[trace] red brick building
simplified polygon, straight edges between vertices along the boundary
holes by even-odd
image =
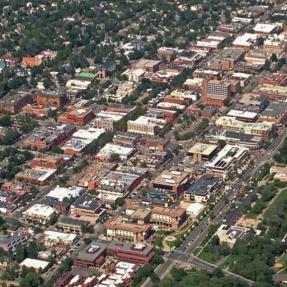
[[[89,109],[81,109],[69,108],[71,109],[67,109],[65,113],[62,114],[58,117],[57,122],[67,124],[73,124],[83,126],[87,124],[89,122],[94,118],[94,113]]]
[[[227,105],[230,99],[231,95],[231,84],[224,81],[214,80],[204,80],[203,83],[203,87],[202,100],[205,105],[217,106],[221,107]]]
[[[64,106],[66,104],[67,100],[66,96],[61,92],[53,91],[40,91],[42,92],[37,92],[36,97],[36,101],[37,105],[47,107],[53,107],[60,108]]]

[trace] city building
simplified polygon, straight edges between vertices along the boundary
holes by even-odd
[[[111,241],[108,245],[106,251],[107,256],[111,256],[119,260],[136,263],[140,264],[144,264],[151,263],[152,260],[155,255],[155,253],[152,246],[141,243],[134,244],[129,242]]]
[[[243,59],[245,52],[245,51],[241,49],[231,48],[226,48],[222,50],[218,53],[218,54],[214,56],[210,62],[209,66],[211,69],[220,70],[233,70],[234,67],[237,62]]]
[[[80,234],[82,233],[82,229],[83,227],[87,227],[89,224],[89,222],[85,220],[77,219],[65,216],[60,216],[57,222],[56,227],[59,230],[66,233],[73,233]]]
[[[251,65],[265,65],[266,61],[268,61],[269,60],[271,55],[270,54],[269,52],[263,49],[254,49],[252,50],[251,50],[246,54],[244,59],[246,63],[246,64]]]
[[[253,47],[254,46],[256,42],[257,36],[256,34],[249,33],[245,33],[245,34],[238,36],[233,42],[233,46],[237,48],[249,49]]]
[[[32,98],[30,93],[28,92],[22,91],[18,91],[16,92],[12,92],[1,98],[0,103],[0,111],[3,112],[8,112],[14,114],[18,114],[21,110],[22,108],[31,103],[32,103]]]
[[[27,104],[21,109],[21,113],[23,114],[30,115],[34,116],[38,118],[48,117],[50,110],[53,110],[48,107],[40,106],[33,104]]]
[[[111,143],[107,143],[98,153],[96,156],[96,159],[100,161],[106,162],[114,160],[113,159],[113,155],[117,155],[118,159],[122,161],[126,160],[130,157],[132,156],[132,155],[135,151],[135,149],[131,147],[128,147]]]
[[[256,90],[256,92],[267,98],[268,100],[273,101],[286,101],[287,97],[287,87],[285,86],[276,85],[262,84]]]
[[[188,188],[188,189],[184,191],[184,201],[191,202],[206,204],[207,204],[209,200],[219,189],[220,185],[220,181],[218,177],[216,177],[208,175],[203,175],[198,179],[194,180]]]
[[[64,200],[68,200],[70,201],[77,198],[84,192],[83,188],[79,187],[74,187],[76,186],[70,187],[63,187],[57,186],[51,190],[46,196],[47,197],[53,198],[57,200],[58,201],[63,202]]]
[[[2,235],[0,237],[0,248],[7,252],[11,251],[14,252],[16,251],[17,246],[25,246],[27,243],[27,238],[21,235],[14,235],[10,236]]]
[[[218,236],[220,243],[221,244],[225,244],[230,248],[232,248],[238,239],[242,239],[246,234],[249,231],[246,228],[238,226],[231,226],[229,227],[225,225],[221,225],[219,229],[217,230],[216,235]]]
[[[67,100],[66,96],[63,92],[59,91],[46,90],[42,91],[37,91],[36,94],[36,102],[38,106],[48,107],[52,107],[60,109],[61,108],[66,104]]]
[[[127,123],[127,131],[131,133],[139,134],[141,135],[154,137],[155,136],[160,132],[160,127],[157,122],[157,121],[154,120],[154,118],[145,116],[141,116],[135,120],[129,120]]]
[[[218,118],[215,123],[218,128],[221,128],[226,130],[238,132],[251,135],[263,137],[261,138],[268,138],[272,132],[273,130],[273,124],[271,123],[266,122],[262,123],[257,123],[259,122],[252,123],[240,121],[233,117],[225,116],[221,116],[223,117]]]
[[[131,221],[120,215],[116,215],[110,219],[106,224],[106,236],[109,240],[113,240],[117,239],[118,240],[136,242],[134,243],[140,242],[144,242],[150,237],[152,229],[150,224],[141,224],[134,223]]]
[[[73,124],[81,126],[83,126],[90,122],[94,117],[94,114],[92,110],[88,108],[84,108],[78,109],[71,107],[66,109],[66,112],[62,113],[57,119],[58,124],[59,123],[66,124]]]
[[[227,82],[223,81],[215,80],[204,80],[203,82],[202,101],[204,104],[214,106],[223,106],[228,104],[230,100],[231,94],[231,84]]]
[[[74,265],[84,267],[99,267],[105,262],[106,250],[106,244],[98,242],[92,242],[91,244],[87,246],[84,250],[80,251],[78,255],[75,257],[73,261]]]
[[[243,171],[244,167],[244,164],[246,164],[249,157],[249,151],[247,148],[243,147],[229,145],[227,144],[216,156],[212,161],[205,163],[205,167],[207,171],[207,173],[212,175],[221,177],[224,179],[230,178],[229,177],[234,174],[237,174]],[[238,168],[240,165],[242,169]]]
[[[111,171],[106,174],[101,180],[99,186],[97,190],[99,192],[98,197],[106,202],[110,199],[115,200],[119,198],[123,198],[127,196],[131,192],[136,189],[144,178],[144,174],[134,172],[116,171]]]
[[[32,222],[36,222],[45,225],[49,224],[56,216],[56,212],[55,211],[52,207],[40,204],[35,204],[22,213],[23,218],[27,221]]]
[[[37,259],[27,258],[25,259],[20,264],[20,268],[24,268],[23,267],[27,268],[31,268],[35,270],[37,272],[43,273],[44,272],[49,268],[50,264],[50,262]]]
[[[169,230],[174,231],[178,229],[183,223],[186,219],[186,210],[182,208],[166,207],[154,206],[151,210],[150,222],[155,228]]]
[[[39,185],[46,185],[50,179],[51,180],[55,175],[57,170],[53,169],[39,168],[25,168],[25,169],[19,172],[15,175],[15,178],[20,181],[27,183]]]
[[[285,166],[273,165],[270,169],[270,174],[274,174],[273,175],[274,180],[282,181],[283,182],[287,182],[287,167]]]
[[[104,129],[89,128],[87,129],[81,129],[77,130],[67,142],[61,147],[64,151],[65,154],[69,155],[73,155],[80,154],[86,152],[87,148],[97,140],[105,131]]]
[[[74,125],[56,125],[52,123],[47,122],[46,124],[36,127],[33,131],[28,137],[23,140],[22,145],[25,148],[34,150],[47,151],[61,144],[70,137],[74,133],[76,129]]]
[[[197,143],[196,143],[188,150],[187,155],[193,157],[193,161],[196,162],[209,161],[216,153],[217,149],[217,145],[213,144]]]
[[[190,174],[186,172],[183,172],[175,170],[165,170],[159,174],[155,179],[150,182],[150,187],[155,188],[166,190],[167,190],[171,193],[174,193],[176,197],[179,197],[182,193],[187,187],[189,183],[190,178]]]
[[[69,159],[66,157],[59,155],[45,155],[43,154],[39,156],[33,158],[30,164],[31,168],[35,168],[52,169],[58,170],[59,168],[64,167],[66,163]]]
[[[260,35],[264,36],[275,33],[278,29],[278,25],[274,24],[264,23],[258,23],[254,26],[253,31],[256,33]]]
[[[104,129],[110,131],[114,131],[114,129],[116,129],[117,122],[118,123],[128,114],[124,112],[110,111],[101,111],[101,112],[96,114],[95,116],[95,120],[93,122],[96,128]]]
[[[89,189],[93,189],[97,188],[100,184],[101,179],[110,171],[115,170],[117,166],[116,164],[101,162],[97,161],[95,162],[90,164],[81,172],[81,176],[78,183],[79,186],[84,187]]]
[[[210,143],[217,144],[219,140],[222,140],[229,144],[239,146],[245,147],[251,149],[258,149],[260,148],[260,144],[263,140],[262,137],[243,133],[241,132],[230,131],[222,129],[216,129],[218,128],[210,130],[210,131],[206,136],[205,134],[205,139]]]
[[[48,247],[56,246],[59,244],[67,245],[69,246],[75,243],[78,239],[78,235],[76,234],[70,233],[66,233],[49,230],[45,230],[47,231],[44,231],[44,245]]]
[[[287,103],[282,101],[278,102],[271,102],[268,106],[259,116],[259,121],[265,122],[269,122],[277,125],[281,125],[286,121],[287,115]]]
[[[79,219],[88,221],[94,224],[105,214],[105,210],[102,206],[97,200],[97,198],[87,193],[85,193],[74,202],[73,203],[70,208],[71,216],[74,218],[79,218]]]

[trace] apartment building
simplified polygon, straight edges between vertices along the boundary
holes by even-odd
[[[30,93],[28,92],[22,91],[18,91],[16,92],[12,92],[5,96],[1,98],[0,103],[0,111],[3,112],[8,112],[14,114],[18,114],[21,110],[22,108],[28,104],[32,103],[32,98]]]
[[[230,99],[231,95],[231,84],[227,82],[223,81],[215,80],[204,80],[203,83],[202,100],[204,104],[214,106],[223,106],[227,105]]]
[[[269,137],[273,130],[273,124],[271,123],[263,122],[265,123],[260,123],[258,122],[252,123],[240,121],[233,117],[225,116],[221,116],[223,117],[218,118],[215,123],[218,128],[220,128],[231,131],[240,132],[246,134],[257,136],[259,136],[266,139]]]
[[[173,231],[178,229],[186,219],[186,210],[182,208],[180,208],[164,207],[156,206],[151,209],[150,223],[160,229],[172,230]]]
[[[78,234],[59,232],[50,230],[46,230],[45,232],[44,230],[44,245],[48,247],[56,246],[60,244],[67,245],[69,246],[75,243],[78,238]]]
[[[51,207],[46,205],[40,204],[35,204],[22,213],[23,218],[27,221],[30,222],[37,222],[41,224],[46,225],[50,223],[56,216],[56,214],[55,210]]]
[[[159,125],[152,119],[154,118],[147,117],[145,116],[141,116],[135,120],[129,120],[127,124],[127,131],[131,133],[139,134],[141,135],[154,137],[155,136],[159,133],[160,129]]]
[[[152,227],[150,224],[142,224],[142,225],[135,223],[132,222],[120,215],[115,215],[114,217],[109,220],[106,224],[106,235],[109,240],[115,240],[115,239],[123,241],[129,241],[137,243],[138,242],[145,242],[149,237],[151,235]]]
[[[71,215],[73,218],[77,218],[88,221],[94,224],[104,215],[106,211],[105,210],[102,206],[97,200],[96,198],[91,195],[87,193],[85,193],[80,197],[71,205],[70,209]]]
[[[209,66],[211,69],[228,71],[229,70],[233,70],[234,67],[236,63],[243,59],[245,52],[245,51],[241,49],[231,48],[227,48],[220,51],[219,54],[215,55],[210,62]]]
[[[37,91],[36,96],[36,102],[38,106],[50,107],[61,108],[66,104],[67,100],[66,96],[63,92],[59,91],[46,90],[42,91]]]

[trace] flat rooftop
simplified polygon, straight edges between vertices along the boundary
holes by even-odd
[[[193,154],[200,154],[204,156],[209,156],[217,149],[217,145],[213,144],[199,143],[195,143],[188,151],[188,153]]]
[[[198,179],[192,182],[192,183],[188,189],[184,192],[186,193],[194,195],[205,196],[210,192],[216,188],[219,184],[220,181],[218,177],[211,176],[207,175],[203,175]]]
[[[156,177],[153,181],[154,184],[162,185],[175,186],[184,184],[188,182],[189,178],[189,173],[185,172],[178,171],[174,170],[168,171],[170,170],[164,170],[163,172]]]

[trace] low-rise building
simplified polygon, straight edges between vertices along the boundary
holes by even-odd
[[[63,187],[57,186],[49,192],[46,196],[47,197],[53,198],[61,202],[63,202],[65,199],[70,201],[77,198],[84,192],[83,188],[79,187],[74,187],[76,186],[70,187]]]
[[[273,174],[274,176],[274,180],[278,180],[283,182],[287,182],[287,167],[285,166],[281,166],[273,165],[270,169],[270,174]]]
[[[0,111],[3,112],[8,112],[14,114],[16,114],[20,112],[23,107],[32,102],[32,98],[30,93],[28,92],[22,91],[18,91],[16,92],[12,92],[5,96],[1,98],[0,103]]]
[[[150,186],[150,187],[155,188],[167,190],[171,193],[174,193],[176,197],[179,197],[184,190],[185,190],[189,183],[190,178],[190,174],[186,172],[183,172],[175,170],[165,170],[160,174],[155,178],[155,179],[151,181]]]
[[[66,124],[73,124],[83,126],[90,122],[94,117],[94,114],[92,110],[88,108],[82,108],[78,109],[74,108],[69,108],[71,109],[68,109],[57,118],[57,122],[59,123]]]
[[[119,260],[141,264],[151,263],[152,260],[155,255],[155,253],[152,246],[141,243],[135,244],[128,242],[113,241],[108,244],[106,252],[107,256],[111,256]]]
[[[63,148],[65,154],[72,155],[80,154],[86,152],[87,148],[99,138],[106,131],[103,129],[89,128],[87,129],[80,129],[74,133],[73,134],[70,140],[69,140],[62,146],[62,150]]]
[[[109,172],[116,169],[116,164],[101,162],[96,161],[96,162],[90,164],[81,172],[81,176],[78,183],[79,186],[84,187],[90,189],[94,189],[100,185],[100,182],[103,177]]]
[[[36,102],[38,106],[49,107],[61,108],[66,104],[67,100],[66,96],[62,91],[58,91],[47,90],[43,91],[38,91],[36,94]]]
[[[60,216],[56,226],[58,230],[63,231],[61,232],[74,233],[80,234],[82,233],[82,229],[83,227],[87,227],[89,224],[89,222],[84,220],[77,219],[65,216]]]
[[[75,243],[78,238],[78,235],[76,234],[70,233],[66,233],[49,230],[45,230],[47,231],[44,231],[44,245],[50,247],[58,245],[58,244],[69,245],[69,246]]]
[[[268,138],[272,132],[273,130],[273,125],[274,124],[266,122],[262,123],[255,122],[257,123],[252,123],[244,122],[240,121],[233,117],[223,116],[219,118],[218,118],[215,123],[218,128],[220,128],[231,131],[240,132],[246,134],[257,136],[259,136],[263,138]]]
[[[41,185],[45,185],[55,176],[56,172],[56,170],[54,169],[34,168],[27,168],[22,171],[18,172],[15,176],[16,179],[23,182],[31,184]]]
[[[173,231],[178,229],[186,219],[186,210],[182,208],[164,207],[163,207],[156,206],[151,209],[151,212],[150,223],[154,225],[156,229],[157,228],[160,229],[171,230]]]
[[[103,111],[101,112],[96,114],[95,119],[93,122],[96,128],[99,128],[104,129],[110,131],[114,131],[112,130],[116,129],[116,124],[121,120],[128,114],[124,112],[108,111]]]
[[[98,242],[93,242],[89,245],[77,255],[73,261],[74,261],[74,265],[84,267],[99,267],[105,262],[106,250],[106,244]]]
[[[193,157],[193,161],[196,162],[209,161],[215,154],[217,150],[217,145],[213,144],[200,143],[196,143],[188,150],[187,155],[191,156]]]
[[[27,240],[26,237],[20,235],[16,235],[8,236],[3,235],[1,236],[0,237],[0,248],[7,252],[11,251],[13,252],[16,250],[17,246],[24,246],[27,244]]]
[[[245,33],[245,34],[238,36],[233,42],[233,46],[237,48],[249,49],[254,46],[256,42],[257,36],[256,34],[249,33]]]
[[[285,102],[271,102],[267,108],[259,115],[259,121],[266,122],[275,123],[273,124],[279,125],[283,124],[286,120],[287,116],[287,103]]]
[[[28,221],[31,222],[37,222],[44,225],[48,224],[56,217],[56,213],[54,209],[52,207],[40,204],[35,204],[22,213],[23,218]]]
[[[105,214],[105,210],[102,206],[97,200],[97,198],[87,193],[85,193],[80,197],[72,204],[70,209],[72,218],[77,218],[88,221],[94,224]]]
[[[155,136],[160,132],[160,128],[158,124],[153,118],[145,116],[141,116],[135,120],[129,120],[127,124],[127,131],[131,133],[139,134],[141,135],[154,137]]]
[[[21,143],[24,148],[35,150],[47,151],[61,144],[66,140],[74,133],[76,129],[74,125],[56,125],[52,123],[47,123],[35,128],[31,134]]]
[[[218,237],[221,244],[224,243],[230,248],[232,248],[238,239],[242,239],[246,234],[248,230],[248,229],[242,227],[236,226],[227,227],[226,225],[222,225],[217,231],[216,234]]]
[[[211,69],[220,70],[233,70],[233,69],[235,65],[238,61],[242,60],[245,53],[245,51],[241,49],[231,48],[226,48],[222,50],[217,55],[213,57],[209,65]]]
[[[109,220],[106,224],[106,235],[108,239],[112,240],[116,239],[118,240],[136,242],[134,243],[140,242],[144,242],[150,237],[152,229],[150,224],[141,224],[134,223],[131,221],[120,215],[115,215],[114,217]]]
[[[218,177],[211,176],[207,175],[203,175],[198,179],[194,180],[188,188],[188,189],[184,191],[184,201],[190,202],[201,203],[206,204],[212,195],[216,193],[218,190],[220,186],[220,181]]]
[[[239,166],[243,167],[249,157],[249,153],[247,148],[243,147],[228,145],[226,145],[216,156],[212,161],[206,163],[205,166],[209,174],[222,177],[223,179],[227,179],[231,174],[240,172]]]
[[[41,273],[46,271],[50,265],[50,262],[36,259],[28,258],[25,259],[20,263],[20,267],[23,268],[23,267],[30,268],[34,269],[36,272],[40,272]]]
[[[99,152],[96,156],[96,158],[97,160],[105,162],[113,160],[113,155],[117,155],[118,159],[122,161],[126,160],[130,157],[132,156],[135,151],[135,148],[119,145],[111,143],[107,143]]]

